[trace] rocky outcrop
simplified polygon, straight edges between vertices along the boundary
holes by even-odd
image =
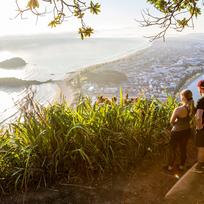
[[[52,80],[51,79],[43,82],[35,80],[24,80],[12,77],[10,78],[0,78],[0,87],[12,87],[10,88],[19,87],[23,87],[33,85],[38,85],[46,83],[51,83],[54,81]]]
[[[1,62],[0,63],[0,68],[9,69],[21,68],[26,65],[26,63],[23,59],[18,57],[13,57],[15,58],[8,59]]]
[[[179,180],[165,196],[166,200],[165,204],[184,204],[182,203],[189,204],[203,204],[204,202],[204,190],[203,192],[204,186],[204,174],[201,174],[194,172],[195,164],[191,169],[187,171],[185,175]]]

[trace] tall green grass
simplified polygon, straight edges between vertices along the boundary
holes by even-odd
[[[165,131],[169,128],[169,118],[172,111],[177,104],[174,98],[170,97],[164,102],[154,99],[149,100],[141,97],[131,103],[123,100],[122,95],[118,105],[114,100],[106,102],[93,104],[88,97],[80,101],[75,108],[71,107],[65,102],[61,104],[56,104],[45,107],[35,104],[31,112],[24,112],[17,121],[9,125],[7,129],[1,130],[0,135],[0,191],[3,193],[18,191],[26,191],[40,187],[57,183],[62,181],[72,183],[91,182],[97,179],[102,179],[108,175],[110,176],[116,173],[127,170],[132,165],[148,151],[155,150],[168,141],[168,136]]]

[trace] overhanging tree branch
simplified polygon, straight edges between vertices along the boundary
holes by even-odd
[[[152,26],[157,27],[161,30],[159,32],[155,34],[150,36],[145,36],[151,40],[152,41],[162,38],[164,41],[167,32],[169,29],[173,29],[179,32],[183,31],[186,27],[194,27],[194,23],[193,19],[197,17],[197,16],[201,14],[201,10],[198,6],[198,4],[199,0],[146,0],[151,4],[160,12],[160,16],[154,15],[147,9],[142,11],[142,20],[136,20],[140,25],[142,27],[150,27]]]
[[[16,4],[18,9],[17,12],[18,12],[15,18],[19,17],[20,15],[22,19],[24,13],[30,12],[37,17],[47,14],[46,9],[45,12],[39,12],[40,4],[41,2],[49,3],[52,9],[53,15],[53,20],[47,25],[52,28],[57,26],[61,24],[65,21],[66,18],[74,17],[80,20],[81,26],[78,32],[83,40],[86,37],[90,37],[93,32],[93,28],[90,27],[85,24],[84,17],[85,15],[88,11],[93,14],[97,14],[100,13],[100,4],[98,3],[93,3],[93,1],[88,0],[90,1],[82,0],[27,0],[27,4],[24,9],[19,6],[19,2],[25,1],[23,0],[16,0]]]

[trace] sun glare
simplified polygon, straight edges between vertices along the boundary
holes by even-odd
[[[11,52],[7,51],[0,51],[0,62],[4,60],[6,60],[10,58],[14,57],[14,56]]]

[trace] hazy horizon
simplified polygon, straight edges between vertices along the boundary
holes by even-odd
[[[94,2],[99,2],[101,5],[101,12],[98,16],[90,15],[86,15],[85,21],[88,25],[92,26],[95,30],[93,37],[141,37],[145,35],[149,35],[153,34],[159,30],[152,28],[147,29],[139,27],[138,23],[133,19],[141,19],[141,10],[146,8],[150,8],[153,13],[158,13],[145,0],[139,1],[130,0],[127,2],[120,0],[116,3],[112,0],[97,0]],[[52,29],[46,25],[52,20],[52,15],[48,14],[49,15],[43,17],[39,17],[37,24],[36,23],[36,17],[29,14],[25,14],[24,18],[28,18],[23,20],[19,18],[13,19],[17,14],[15,0],[5,2],[1,1],[0,4],[0,19],[1,25],[4,29],[1,30],[0,36],[21,35],[48,34],[69,33],[70,35],[77,36],[78,28],[80,25],[77,19],[71,18],[71,20],[67,22],[64,22],[64,24]],[[167,36],[170,35],[178,35],[178,36],[189,33],[204,33],[204,15],[200,15],[195,22],[195,29],[188,28],[181,33],[178,33],[174,31],[169,31]],[[49,11],[49,8],[48,4],[40,2],[41,6],[46,5]]]

